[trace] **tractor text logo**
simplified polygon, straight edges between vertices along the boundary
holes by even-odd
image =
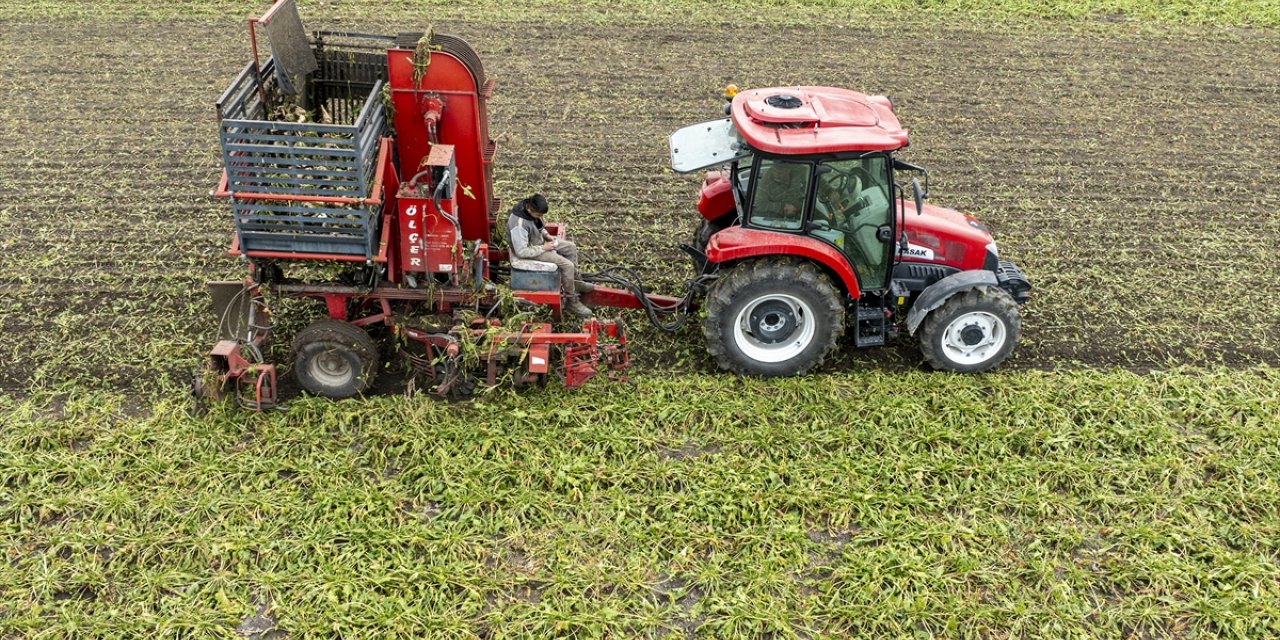
[[[936,258],[933,250],[927,247],[911,244],[904,250],[900,251],[900,255],[913,258],[917,258],[927,260],[932,260]]]
[[[411,205],[405,208],[405,216],[407,236],[408,244],[407,242],[409,268],[422,268],[421,245],[421,237],[419,228],[418,209],[417,205]]]

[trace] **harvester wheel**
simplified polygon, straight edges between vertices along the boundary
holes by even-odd
[[[297,334],[293,344],[294,372],[301,386],[311,393],[331,398],[347,398],[363,392],[371,385],[378,370],[379,356],[377,345],[364,329],[346,322],[324,319],[310,325]]]
[[[708,349],[721,368],[740,374],[770,377],[801,374],[820,364],[836,343],[843,330],[843,308],[840,294],[827,277],[811,263],[780,259],[765,259],[735,266],[717,281],[708,294],[704,332]]]
[[[970,373],[987,371],[1003,362],[1012,352],[1020,336],[1020,317],[1016,303],[1007,291],[998,287],[982,286],[955,294],[941,306],[928,314],[920,328],[919,338],[923,355],[934,369]]]

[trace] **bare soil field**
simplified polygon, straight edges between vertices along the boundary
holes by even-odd
[[[1280,297],[1276,297],[1278,238],[1280,119],[1280,42],[1263,30],[1144,32],[1048,29],[860,28],[854,25],[779,28],[760,38],[755,29],[700,25],[670,26],[483,24],[460,20],[438,25],[471,40],[499,85],[491,110],[499,151],[497,189],[509,201],[536,190],[547,194],[595,264],[633,264],[655,290],[677,290],[688,268],[677,247],[695,225],[696,176],[676,176],[667,167],[665,137],[680,125],[717,116],[720,87],[806,83],[845,86],[892,96],[913,137],[908,159],[932,169],[934,202],[974,213],[992,225],[1005,255],[1021,263],[1037,287],[1025,313],[1024,342],[1009,367],[1116,366],[1142,370],[1180,364],[1280,364]],[[0,324],[7,339],[2,385],[10,389],[72,381],[124,387],[184,374],[211,336],[201,281],[240,275],[240,265],[223,254],[231,230],[228,211],[209,196],[219,172],[212,103],[249,54],[242,21],[127,28],[90,22],[0,24],[0,227]],[[711,370],[696,330],[671,337],[644,332],[650,369]],[[836,359],[832,367],[920,367],[914,344]],[[406,23],[360,24],[364,30],[394,32]],[[328,23],[308,13],[312,28],[352,26]]]
[[[656,291],[678,291],[689,268],[676,246],[694,229],[697,177],[670,173],[665,138],[677,126],[718,116],[722,85],[830,84],[890,95],[913,138],[907,159],[932,169],[933,201],[979,215],[1035,283],[1021,347],[1002,369],[979,377],[926,372],[912,343],[871,351],[846,350],[817,375],[768,381],[715,374],[695,325],[672,336],[641,327],[633,382],[488,393],[462,404],[393,394],[347,401],[291,396],[287,410],[250,414],[225,405],[192,419],[182,385],[215,332],[202,282],[243,276],[243,266],[226,255],[231,213],[209,195],[220,173],[213,102],[250,56],[243,22],[268,0],[0,4],[0,483],[0,637],[640,637],[1275,638],[1280,631],[1280,307],[1277,295],[1280,206],[1280,40],[1273,31],[1161,25],[1123,19],[979,23],[900,12],[878,20],[804,19],[840,2],[797,5],[723,0],[740,24],[673,0],[631,20],[594,0],[575,13],[541,0],[450,6],[418,1],[302,3],[308,26],[390,33],[435,25],[469,39],[499,85],[490,110],[499,149],[495,174],[501,198],[544,192],[594,264],[632,264]],[[273,359],[282,363],[293,331],[310,320],[304,308],[286,308]],[[1192,5],[1210,18],[1251,3],[1234,0],[1202,6],[1178,0],[1150,11]]]

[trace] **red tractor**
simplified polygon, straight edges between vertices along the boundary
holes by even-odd
[[[1031,283],[1012,262],[1001,260],[989,229],[972,216],[923,203],[928,187],[927,171],[893,156],[908,144],[907,131],[900,126],[888,98],[827,87],[782,87],[739,92],[732,86],[726,93],[728,118],[685,127],[671,136],[672,167],[681,173],[716,167],[703,181],[698,209],[704,219],[689,250],[703,276],[715,275],[706,293],[704,331],[708,348],[721,367],[741,374],[775,376],[800,374],[819,364],[847,330],[857,346],[881,345],[904,329],[918,337],[925,359],[936,369],[969,372],[986,371],[1008,358],[1021,332],[1018,305],[1026,301]],[[913,176],[911,201],[904,197],[903,174],[924,176],[924,186]]]
[[[273,326],[269,297],[319,300],[327,316],[296,333],[291,352],[293,374],[306,391],[338,399],[367,391],[391,342],[423,388],[445,397],[467,394],[476,384],[541,384],[555,371],[573,388],[602,371],[616,375],[629,365],[622,319],[588,319],[577,330],[557,331],[548,319],[531,317],[530,306],[560,319],[559,276],[552,265],[515,259],[503,246],[505,213],[493,192],[492,168],[498,148],[489,135],[487,104],[494,88],[474,50],[461,38],[428,32],[390,36],[304,30],[293,0],[278,0],[262,17],[249,20],[253,58],[216,103],[225,172],[216,193],[231,204],[235,231],[228,253],[245,261],[249,274],[243,281],[210,283],[221,336],[196,378],[196,398],[234,396],[258,410],[276,403],[277,371],[263,356]],[[691,248],[699,272],[681,298],[648,294],[624,268],[595,274],[596,286],[580,298],[587,306],[642,309],[662,329],[678,326],[705,292],[707,344],[722,366],[745,374],[786,375],[804,372],[822,360],[849,323],[858,345],[884,344],[905,310],[907,329],[921,336],[928,360],[940,368],[978,371],[999,364],[1014,346],[1019,328],[1015,301],[1024,300],[1029,285],[1012,264],[999,261],[991,237],[976,219],[921,204],[924,194],[915,180],[915,208],[904,201],[893,176],[918,169],[891,156],[907,143],[887,100],[835,89],[799,88],[745,92],[733,99],[731,118],[683,129],[672,136],[673,165],[679,172],[728,165],[706,177],[699,208],[705,220]],[[266,33],[271,55],[261,59],[258,33]],[[564,236],[564,226],[547,224],[552,235]]]

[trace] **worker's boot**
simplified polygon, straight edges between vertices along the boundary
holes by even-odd
[[[596,288],[594,284],[579,279],[575,279],[574,282],[575,292],[579,294],[589,293],[593,292]]]
[[[581,319],[587,319],[593,317],[593,311],[582,303],[576,293],[574,294],[564,294],[563,299],[565,309],[576,316]]]

